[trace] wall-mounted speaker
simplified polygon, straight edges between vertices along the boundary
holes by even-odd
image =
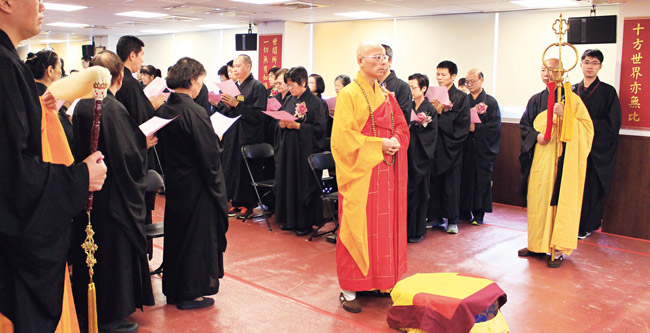
[[[616,43],[617,25],[617,15],[611,15],[609,16],[600,16],[578,17],[569,18],[568,42],[572,44],[591,44],[612,43]]]
[[[236,51],[253,51],[257,50],[257,33],[248,33],[246,34],[235,34],[236,42]]]
[[[94,45],[90,44],[86,45],[82,45],[82,55],[83,59],[87,59],[92,58],[95,54],[95,49]]]

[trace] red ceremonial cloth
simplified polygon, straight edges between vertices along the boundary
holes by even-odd
[[[406,214],[407,202],[407,151],[409,140],[409,129],[403,114],[395,98],[389,93],[390,104],[385,101],[373,112],[377,137],[390,138],[391,134],[391,108],[393,112],[395,130],[394,135],[399,141],[402,148],[393,156],[384,153],[384,159],[390,163],[394,157],[396,162],[390,166],[382,162],[373,168],[370,182],[366,208],[367,218],[369,261],[369,273],[365,277],[342,242],[337,242],[336,249],[338,278],[342,289],[353,291],[366,291],[376,289],[388,289],[393,288],[407,270]],[[370,117],[362,130],[363,135],[374,136]],[[343,197],[339,193],[339,219],[341,218]]]

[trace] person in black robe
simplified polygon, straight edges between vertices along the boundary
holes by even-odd
[[[280,68],[274,66],[274,67],[270,68],[267,73],[268,81],[267,95],[269,98],[273,97],[277,94],[277,90],[275,88],[275,83],[277,80],[278,75],[277,73],[280,69]]]
[[[36,82],[37,91],[39,96],[42,96],[45,92],[50,84],[62,77],[63,69],[62,59],[59,58],[58,54],[50,50],[43,50],[34,54],[30,54],[25,62],[32,72]],[[65,106],[61,106],[57,114],[66,136],[70,148],[73,149],[73,141],[72,125],[70,120],[66,113],[67,109]]]
[[[139,38],[132,36],[122,36],[119,40],[116,47],[116,52],[124,64],[124,76],[122,86],[114,97],[124,106],[135,121],[137,125],[140,125],[154,116],[155,111],[164,101],[164,96],[161,95],[150,100],[145,95],[139,81],[133,77],[132,72],[139,72],[142,66],[144,51],[144,44]],[[157,165],[157,160],[155,148],[157,141],[156,135],[151,135],[147,140],[147,147],[148,151],[146,159],[146,164],[148,169],[158,170],[159,172],[164,173]],[[147,209],[147,213],[144,224],[148,225],[152,223],[152,212],[155,208],[155,202],[156,192],[147,192],[145,195],[145,202]]]
[[[395,98],[398,102],[407,122],[410,122],[412,98],[411,90],[408,84],[396,76],[395,71],[391,69],[385,75],[380,83],[388,90],[394,93]],[[392,65],[393,51],[391,47],[385,44],[382,44],[389,58],[388,62],[389,70]]]
[[[409,82],[414,100],[411,108],[419,118],[410,120],[410,143],[408,149],[408,167],[407,214],[407,239],[409,243],[419,243],[424,237],[426,230],[427,209],[429,201],[430,173],[434,158],[438,127],[438,114],[433,106],[424,96],[429,86],[428,76],[419,73],[409,76]]]
[[[334,81],[334,85],[336,94],[338,95],[339,91],[343,89],[346,86],[352,82],[349,76],[342,74],[336,77]],[[327,128],[326,137],[329,138],[331,137],[332,128],[333,124],[334,110],[329,110],[329,117],[327,117]],[[329,146],[325,149],[331,150]]]
[[[20,42],[38,34],[40,30],[39,17],[45,8],[37,2],[25,3],[22,13],[0,11],[0,100],[0,212],[0,313],[12,322],[15,332],[54,332],[61,318],[64,284],[65,264],[68,254],[72,218],[83,208],[89,192],[101,189],[106,171],[100,151],[85,159],[83,163],[68,166],[44,162],[42,158],[41,128],[42,111],[33,75],[28,67],[19,58],[16,48]],[[46,92],[43,97],[45,104],[54,108],[56,101],[50,93]]]
[[[444,106],[438,101],[434,99],[432,103],[439,115],[438,122],[438,138],[436,143],[434,169],[431,176],[430,201],[428,213],[428,218],[433,227],[443,225],[442,219],[447,217],[447,232],[453,234],[458,233],[460,184],[462,153],[462,145],[469,132],[470,122],[470,113],[467,95],[455,87],[454,83],[457,73],[457,65],[450,61],[444,61],[437,65],[437,79],[439,86],[447,87],[451,106]]]
[[[613,180],[619,132],[621,125],[621,108],[616,90],[610,85],[600,81],[597,75],[602,66],[603,56],[602,52],[596,49],[589,49],[584,52],[581,58],[581,66],[584,77],[583,81],[573,86],[573,91],[580,96],[590,115],[594,126],[594,134],[591,151],[588,158],[578,238],[588,237],[592,231],[599,229],[601,225],[603,205],[603,200],[609,191]]]
[[[193,100],[199,105],[204,108],[209,117],[210,116],[214,113],[214,112],[209,101],[209,92],[207,86],[203,83],[200,91],[198,95]]]
[[[179,309],[194,309],[214,305],[214,299],[202,296],[217,294],[219,288],[219,279],[224,276],[223,255],[226,249],[226,232],[228,228],[227,211],[227,201],[224,175],[221,165],[221,146],[218,138],[205,111],[191,99],[199,93],[205,74],[205,68],[197,61],[190,58],[182,58],[172,68],[167,77],[168,86],[177,91],[170,95],[169,101],[158,110],[159,116],[167,119],[178,117],[168,125],[159,131],[160,143],[165,152],[166,178],[165,233],[163,289],[168,304],[176,304]]]
[[[477,108],[481,123],[471,123],[468,137],[463,144],[462,159],[462,171],[460,193],[460,220],[470,221],[474,226],[483,224],[485,212],[492,212],[492,176],[493,164],[500,149],[500,139],[501,117],[498,103],[495,98],[487,94],[482,87],[484,80],[484,74],[476,69],[471,69],[467,75],[467,85],[470,92],[468,99],[470,108]]]
[[[287,100],[291,97],[289,90],[285,81],[285,75],[288,70],[284,68],[278,70],[275,83],[275,88],[277,92],[274,96],[278,101],[283,106]],[[272,132],[275,137],[275,128],[278,122],[271,118],[273,123]]]
[[[322,203],[319,193],[319,189],[308,162],[308,158],[311,154],[323,151],[324,146],[325,122],[325,111],[319,98],[313,95],[307,86],[308,78],[306,69],[302,67],[294,67],[284,74],[285,81],[289,88],[292,96],[285,103],[282,109],[299,118],[295,121],[280,121],[277,133],[275,152],[276,165],[275,186],[276,206],[276,221],[282,225],[282,230],[295,230],[296,235],[301,236],[311,233],[313,226],[322,222]],[[300,114],[305,109],[306,113]]]
[[[253,209],[256,205],[257,199],[252,186],[250,177],[244,163],[241,151],[242,146],[260,143],[264,142],[264,131],[267,116],[262,113],[267,107],[267,100],[266,89],[262,83],[254,78],[251,72],[252,61],[249,56],[242,54],[233,60],[233,76],[237,78],[240,92],[240,96],[231,96],[225,93],[222,100],[228,107],[225,116],[232,117],[241,116],[224,135],[222,160],[226,182],[228,198],[232,200],[233,213],[238,210],[237,217],[242,219],[252,217]]]
[[[308,77],[308,81],[307,85],[312,94],[316,96],[321,102],[323,106],[324,118],[328,116],[329,112],[328,110],[328,106],[325,100],[323,99],[322,94],[325,90],[325,83],[323,77],[318,74],[312,74]]]
[[[111,51],[102,51],[91,59],[91,66],[101,66],[110,70],[112,77],[111,85],[103,101],[98,148],[104,152],[108,171],[105,185],[102,190],[94,193],[91,221],[95,232],[94,238],[99,247],[95,255],[97,262],[94,268],[93,280],[96,286],[98,319],[101,330],[137,331],[138,323],[124,321],[136,308],[143,309],[143,305],[155,305],[146,253],[146,239],[144,231],[145,212],[146,139],[135,121],[114,95],[120,88],[123,75],[122,63],[117,55]],[[73,117],[73,125],[76,143],[75,159],[79,160],[89,152],[94,113],[95,99],[83,99],[78,102]],[[78,315],[87,317],[87,287],[89,282],[88,269],[85,263],[86,256],[81,246],[73,247],[73,291]],[[89,219],[85,211],[75,217],[74,244],[82,244],[86,236],[85,229]]]

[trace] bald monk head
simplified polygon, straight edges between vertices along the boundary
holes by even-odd
[[[546,84],[554,80],[553,79],[553,78],[557,78],[560,74],[557,72],[553,72],[549,70],[544,66],[542,66],[541,69],[541,78],[545,85]],[[550,58],[545,60],[546,66],[554,70],[559,68],[560,63],[559,59],[555,58]]]
[[[481,93],[482,89],[482,85],[484,82],[484,76],[482,72],[478,69],[471,69],[466,76],[467,87],[470,92],[473,96],[477,96]]]
[[[39,34],[41,30],[41,25],[43,18],[43,13],[45,9],[43,4],[37,0],[4,0],[0,2],[0,27],[8,36],[15,48],[22,41]]]
[[[375,80],[383,78],[384,74],[388,71],[388,56],[386,56],[384,47],[379,43],[372,41],[368,41],[361,43],[357,49],[357,60],[361,75],[368,80],[371,85]]]

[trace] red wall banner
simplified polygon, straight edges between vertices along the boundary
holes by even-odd
[[[258,78],[268,89],[268,70],[274,67],[282,68],[282,34],[277,34],[273,35],[259,35],[259,59],[258,61],[259,65]]]
[[[628,19],[624,20],[623,46],[621,64],[621,74],[619,94],[622,111],[622,127],[627,128],[639,128],[650,129],[650,71],[645,70],[649,67],[645,65],[650,63],[650,46],[645,43],[650,44],[650,18],[642,18],[640,19]]]

